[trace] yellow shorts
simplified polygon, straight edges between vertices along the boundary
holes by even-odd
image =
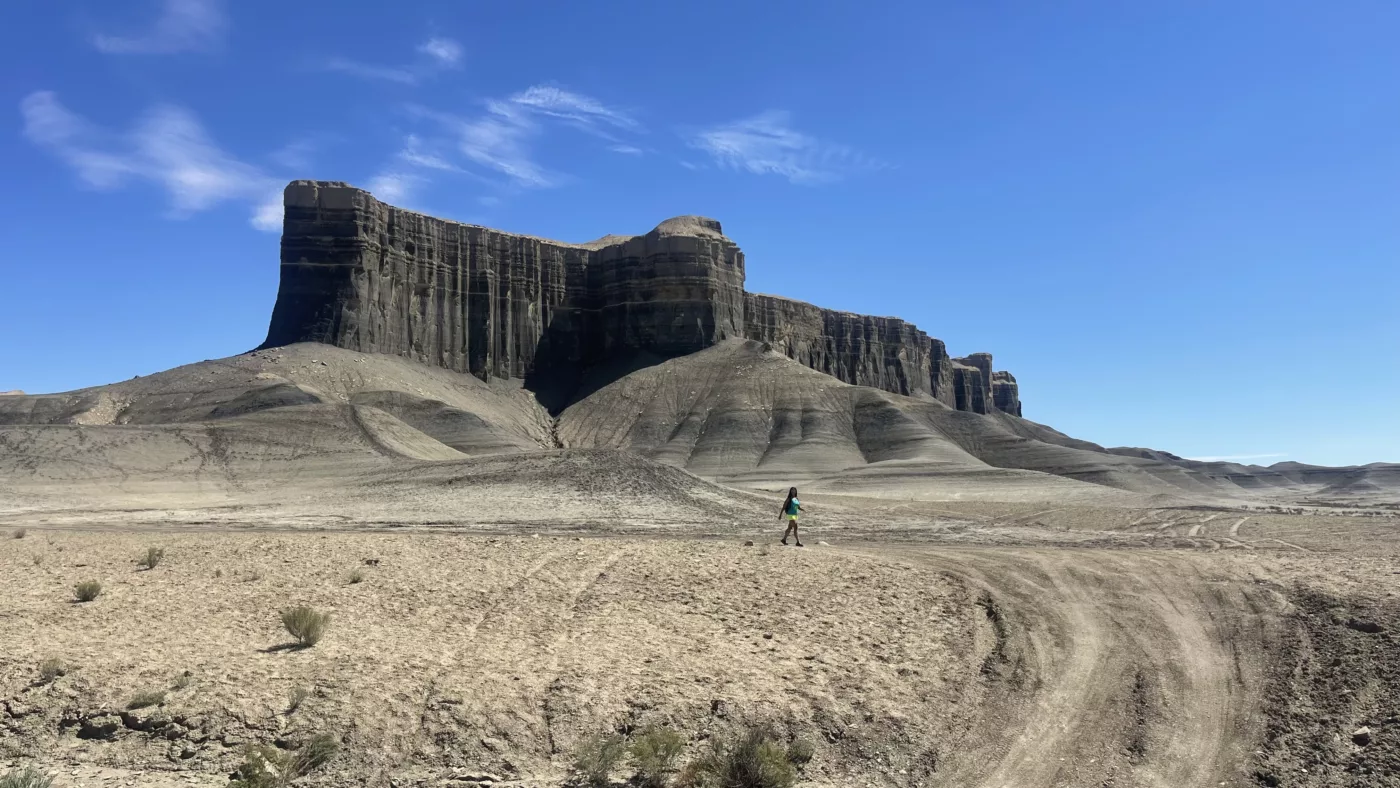
[[[798,515],[788,515],[788,520],[793,523],[796,523],[798,520]]]

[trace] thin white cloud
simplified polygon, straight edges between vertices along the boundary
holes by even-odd
[[[460,152],[477,165],[493,170],[504,175],[519,185],[535,188],[552,186],[555,180],[534,160],[527,140],[539,133],[539,126],[523,113],[508,103],[490,102],[489,107],[490,114],[477,120],[461,123],[458,129]]]
[[[552,86],[534,86],[503,99],[488,100],[484,115],[468,119],[416,107],[415,113],[444,125],[454,137],[457,152],[476,167],[505,176],[511,185],[528,188],[545,188],[558,185],[565,177],[551,172],[535,159],[533,143],[550,131],[551,127],[563,124],[604,136],[603,128],[631,132],[640,131],[640,125],[626,114],[590,97]],[[443,170],[444,160],[417,152],[411,156],[422,166]],[[625,153],[642,152],[633,146],[618,142],[612,149]]]
[[[362,79],[384,81],[412,85],[445,69],[458,66],[464,50],[459,43],[451,39],[436,37],[422,43],[415,49],[421,57],[420,62],[402,66],[387,66],[366,63],[342,57],[329,58],[321,65],[325,70],[348,74]]]
[[[1232,462],[1249,460],[1279,458],[1289,456],[1285,453],[1261,453],[1257,454],[1230,455],[1218,456],[1196,457],[1184,458],[1190,460],[1204,462]]]
[[[413,72],[403,68],[385,67],[361,63],[343,58],[331,58],[325,62],[324,68],[329,71],[344,73],[349,75],[366,79],[387,81],[405,84],[415,84],[418,80],[418,76]]]
[[[632,145],[620,144],[608,147],[608,149],[613,152],[625,155],[629,155],[638,156],[643,155],[644,151],[642,149]]]
[[[379,200],[401,205],[409,201],[411,191],[418,179],[412,175],[400,172],[385,172],[373,177],[368,184],[367,189]]]
[[[594,128],[603,125],[624,129],[635,129],[639,125],[631,117],[620,111],[606,107],[595,99],[552,86],[542,85],[531,87],[511,97],[509,101],[514,105],[536,113],[568,121],[583,127]]]
[[[36,145],[51,152],[73,168],[86,185],[99,190],[114,190],[135,179],[159,184],[169,195],[172,217],[184,217],[226,201],[253,203],[252,225],[262,230],[280,229],[280,196],[275,219],[271,211],[272,194],[280,194],[280,182],[253,166],[240,161],[216,146],[192,113],[174,106],[157,106],[147,113],[129,133],[113,134],[96,127],[63,106],[53,92],[41,91],[28,95],[20,104],[25,136]]]
[[[463,53],[461,44],[453,40],[444,38],[433,38],[419,45],[417,51],[431,58],[444,67],[456,66],[460,61]]]
[[[792,128],[790,114],[780,111],[770,111],[750,118],[702,130],[690,139],[691,146],[708,153],[719,165],[760,175],[771,174],[782,176],[795,183],[811,183],[837,180],[853,172],[881,168],[882,164],[846,146],[825,142]]]
[[[93,38],[93,44],[100,51],[111,54],[169,54],[193,51],[206,51],[217,46],[226,27],[226,19],[219,0],[164,0],[162,11],[148,32],[133,36],[98,35]]]

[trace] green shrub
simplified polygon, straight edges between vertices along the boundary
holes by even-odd
[[[788,749],[783,746],[766,730],[757,727],[728,740],[714,739],[711,750],[686,766],[676,783],[683,788],[787,788],[795,784],[798,772],[789,758]]]
[[[75,587],[75,597],[80,602],[90,602],[99,596],[102,590],[102,584],[94,580],[89,580],[78,583]]]
[[[302,606],[286,610],[281,613],[281,619],[284,626],[291,635],[297,639],[298,643],[305,647],[314,646],[322,637],[330,621],[330,614],[318,612],[311,608]]]
[[[154,569],[163,559],[165,550],[163,548],[149,547],[145,556],[138,560],[138,566],[144,567],[148,570]]]
[[[800,767],[810,762],[815,755],[815,746],[810,740],[803,738],[799,738],[790,744],[787,749],[787,759],[793,764]]]
[[[138,693],[129,700],[126,706],[127,710],[135,710],[158,705],[164,702],[166,696],[164,691],[158,690],[149,690]]]
[[[50,683],[67,674],[71,669],[68,665],[58,658],[49,658],[39,662],[39,671],[41,679],[45,683]]]
[[[635,773],[634,782],[643,788],[666,788],[671,774],[676,771],[676,761],[685,749],[685,739],[673,729],[662,727],[649,727],[633,737],[629,744],[628,750]]]
[[[293,753],[289,761],[289,773],[298,777],[320,768],[331,761],[339,751],[339,743],[337,739],[329,734],[316,734]]]
[[[603,788],[609,785],[612,772],[616,770],[628,752],[625,739],[619,735],[595,736],[586,741],[576,754],[572,771],[573,778],[578,783],[591,788]]]
[[[10,771],[0,777],[0,788],[51,788],[54,781],[30,765],[22,769]]]
[[[244,753],[244,759],[235,772],[235,778],[230,784],[230,788],[275,788],[286,784],[289,780],[285,772],[288,758],[287,754],[277,748],[267,745],[249,745]]]
[[[339,742],[330,734],[318,734],[310,739],[300,748],[290,753],[267,745],[250,745],[245,751],[244,760],[235,773],[235,778],[230,784],[230,788],[280,788],[328,763],[339,751]]]

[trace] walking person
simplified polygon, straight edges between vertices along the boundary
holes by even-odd
[[[794,538],[797,547],[803,547],[798,534],[798,521],[800,512],[805,511],[801,506],[797,497],[798,492],[796,487],[791,487],[780,512],[780,518],[787,517],[787,527],[780,543],[787,545],[787,538],[790,533]]]

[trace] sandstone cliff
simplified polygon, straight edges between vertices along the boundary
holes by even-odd
[[[382,203],[366,192],[338,182],[295,181],[286,188],[280,288],[264,348],[313,341],[358,351],[399,355],[480,377],[519,378],[556,392],[550,399],[559,406],[585,370],[611,360],[638,354],[667,358],[692,353],[732,337],[760,340],[807,366],[850,383],[939,400],[950,407],[984,413],[996,408],[1020,415],[1014,379],[1001,372],[994,387],[989,353],[951,360],[943,343],[903,320],[833,311],[778,297],[744,293],[745,256],[712,218],[677,217],[640,236],[607,236],[588,244],[562,243],[433,218]]]

